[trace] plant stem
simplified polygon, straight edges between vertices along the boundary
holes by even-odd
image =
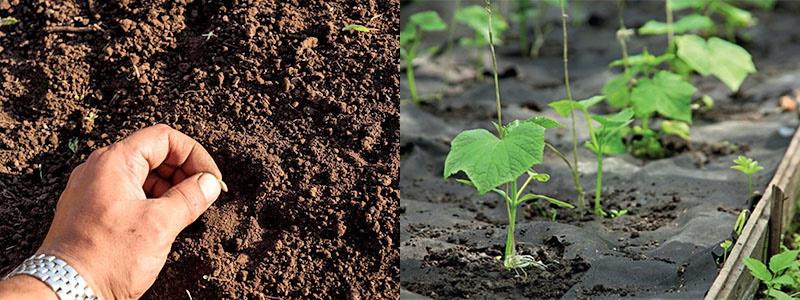
[[[408,84],[409,89],[411,94],[412,102],[415,105],[419,105],[420,103],[417,93],[415,82],[413,65],[412,58],[406,58],[406,72]]]
[[[574,110],[570,112],[571,123],[572,147],[572,156],[573,162],[572,166],[573,172],[573,179],[575,186],[576,193],[579,195],[578,203],[580,207],[585,207],[585,204],[583,188],[580,181],[580,176],[578,168],[577,139],[575,114]],[[567,16],[565,8],[565,0],[561,0],[560,4],[562,24],[563,48],[563,57],[564,79],[567,99],[571,101],[573,100],[570,85],[568,63],[568,47]]]
[[[597,159],[597,171],[595,191],[594,207],[594,211],[597,216],[603,217],[605,214],[600,203],[602,188],[603,163],[603,155],[602,150],[600,147],[596,155]]]
[[[673,15],[672,8],[670,0],[665,0],[665,4],[667,23],[667,31],[668,45],[667,52],[674,52],[674,36],[673,19]]]
[[[489,17],[489,28],[488,32],[489,38],[489,45],[491,53],[492,64],[495,89],[496,106],[498,122],[498,125],[502,128],[503,124],[502,117],[502,110],[499,86],[498,69],[497,64],[496,53],[493,44],[493,35],[492,30],[493,14],[491,10],[491,5],[487,0],[487,10]],[[500,133],[502,138],[502,131],[501,133]]]
[[[506,201],[509,224],[507,228],[507,234],[504,255],[504,261],[516,254],[515,244],[515,240],[514,236],[515,234],[516,212],[516,207],[508,198]]]
[[[567,15],[565,9],[565,0],[560,0],[561,16],[562,22],[563,44],[563,54],[564,76],[565,86],[568,100],[573,100],[572,95],[570,87],[568,65],[568,36],[566,24],[567,20]]]
[[[453,35],[455,28],[455,14],[459,11],[461,3],[461,0],[456,0],[455,5],[448,29],[448,40],[447,45],[446,52],[452,55],[453,41]]]
[[[753,198],[754,193],[753,195],[752,180],[752,175],[750,174],[747,175],[748,179],[748,194],[749,196],[748,201]]]
[[[484,77],[483,76],[483,63],[481,55],[482,54],[481,49],[480,47],[475,47],[476,51],[475,64],[475,68],[476,76],[477,80],[482,81]],[[475,40],[478,40],[480,37],[478,32],[476,32],[475,36]],[[492,45],[491,41],[489,44]],[[489,31],[491,34],[491,29]],[[491,19],[491,15],[490,13],[490,17]]]
[[[527,16],[528,0],[518,0],[518,10],[520,18],[518,26],[519,26],[519,44],[521,56],[525,56],[529,55],[528,42],[527,27],[527,23],[528,19]]]
[[[621,47],[623,59],[624,73],[625,71],[626,77],[630,75],[629,69],[628,56],[627,42],[625,37],[618,34],[617,37],[619,43]],[[624,0],[618,0],[618,14],[619,18],[620,28],[618,32],[623,33],[627,30],[624,23],[623,13],[624,11]]]
[[[577,200],[579,209],[585,208],[586,205],[585,200],[585,193],[583,189],[582,185],[580,181],[580,175],[577,169],[577,165],[573,167],[568,158],[555,147],[549,143],[544,144],[550,149],[567,165],[570,170],[578,199]]]

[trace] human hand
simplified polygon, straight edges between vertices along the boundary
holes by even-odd
[[[165,125],[156,125],[138,131],[117,143],[94,151],[85,162],[74,169],[56,207],[55,216],[45,240],[37,252],[57,256],[73,266],[87,281],[92,289],[103,299],[120,299],[139,298],[153,283],[165,263],[172,244],[179,232],[197,219],[217,198],[221,190],[227,190],[221,179],[221,173],[209,153],[195,140]]]

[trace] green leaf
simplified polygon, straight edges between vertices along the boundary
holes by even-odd
[[[370,28],[363,25],[355,24],[349,24],[342,28],[342,30],[347,31],[370,32],[371,30]]]
[[[630,78],[624,74],[620,74],[607,81],[603,87],[602,90],[603,95],[606,96],[607,101],[609,105],[615,108],[620,108],[629,106],[630,100],[630,89],[628,85]]]
[[[758,161],[752,159],[744,156],[738,156],[734,161],[735,165],[730,168],[739,171],[747,175],[751,175],[756,173],[764,169],[763,167],[759,165]]]
[[[660,71],[651,79],[643,79],[638,82],[631,95],[631,100],[637,116],[647,116],[655,112],[657,112],[666,117],[673,119],[691,123],[691,98],[695,91],[695,87],[691,84],[682,79],[679,75],[666,71]]]
[[[676,57],[672,54],[668,53],[657,56],[652,55],[645,49],[643,53],[635,55],[629,56],[627,61],[628,65],[638,67],[654,67],[659,65],[664,62],[672,60]],[[619,60],[612,61],[609,65],[610,67],[621,66],[625,64],[625,59],[617,59]]]
[[[744,262],[745,266],[749,269],[752,275],[763,282],[768,282],[772,280],[772,275],[767,268],[761,261],[749,257],[745,257]]]
[[[767,292],[769,296],[777,300],[792,300],[797,299],[777,289],[769,288]]]
[[[727,251],[732,245],[732,241],[730,240],[725,240],[720,244],[720,248],[721,247]]]
[[[474,46],[483,45],[489,42],[489,17],[488,13],[484,7],[477,5],[469,5],[458,10],[455,14],[456,21],[465,24],[479,34],[475,39],[461,39],[464,40],[468,40],[471,45]],[[502,43],[501,38],[503,32],[508,29],[508,25],[501,15],[493,11],[492,29],[494,45],[498,45]]]
[[[707,42],[700,37],[695,35],[683,35],[676,38],[676,43],[678,47],[677,55],[680,58],[693,69],[704,76],[713,75],[718,78],[732,90],[736,91],[749,73],[756,73],[756,68],[752,61],[751,55],[743,48],[737,45],[715,37],[710,38]]]
[[[787,285],[792,285],[794,284],[794,280],[792,276],[787,274],[783,275],[773,279],[772,282],[772,283],[776,284]]]
[[[623,140],[623,134],[622,129],[627,127],[633,120],[632,119],[634,114],[632,109],[629,108],[609,116],[595,115],[591,117],[601,125],[596,131],[595,134],[597,141],[601,146],[603,154],[607,154],[611,155],[624,153],[626,149]],[[597,147],[590,142],[586,142],[586,147],[596,154],[598,153]]]
[[[713,21],[709,17],[695,14],[685,16],[673,23],[673,30],[674,34],[681,34],[690,31],[706,30],[714,27]],[[639,34],[646,35],[659,35],[668,33],[668,24],[654,20],[650,20],[638,29]]]
[[[460,171],[464,171],[481,195],[504,183],[514,180],[535,165],[542,161],[544,146],[544,134],[545,128],[532,122],[523,122],[515,121],[507,126],[504,137],[500,139],[485,129],[477,129],[465,131],[456,136],[451,143],[451,148],[445,161],[444,176],[446,178]]]
[[[560,128],[564,126],[557,121],[547,117],[543,116],[535,116],[526,120],[527,122],[531,122],[541,126],[547,129],[558,128]]]
[[[542,195],[534,194],[527,194],[522,197],[519,200],[518,204],[523,203],[527,201],[539,199],[542,199],[547,201],[557,206],[565,208],[575,208],[573,205],[563,201],[557,199]]]
[[[531,176],[532,179],[537,181],[540,182],[548,182],[550,179],[550,175],[545,173],[539,173],[531,171],[526,172]]]
[[[679,137],[685,140],[690,140],[690,127],[687,123],[679,121],[667,121],[669,120],[661,122],[661,129],[663,133],[674,135]]]
[[[798,254],[800,250],[795,250],[791,251],[785,251],[775,255],[769,259],[769,268],[772,272],[776,274],[785,269],[791,267],[792,263],[796,261]]]
[[[606,96],[594,96],[587,99],[582,100],[578,101],[570,100],[561,100],[550,102],[548,105],[556,111],[560,115],[564,117],[569,116],[572,110],[579,110],[583,111],[587,110],[591,107],[604,100]]]
[[[727,22],[733,23],[738,26],[752,26],[757,22],[750,12],[721,1],[713,2],[713,7],[725,16]]]
[[[699,9],[706,5],[709,1],[707,0],[668,0],[666,1],[670,1],[671,7],[673,11],[681,10],[689,8]]]
[[[446,29],[446,24],[440,17],[437,12],[433,11],[424,11],[422,12],[416,13],[410,16],[408,22],[418,26],[420,30],[425,31],[440,31]]]

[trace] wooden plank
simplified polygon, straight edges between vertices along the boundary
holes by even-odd
[[[800,131],[796,131],[787,150],[765,192],[761,200],[756,206],[746,224],[744,229],[719,273],[706,295],[705,299],[746,299],[751,298],[757,293],[758,281],[752,277],[743,264],[744,258],[749,257],[764,259],[767,253],[769,219],[771,214],[773,194],[773,186],[783,191],[784,195],[793,201],[786,201],[778,207],[782,208],[780,227],[785,228],[790,223],[794,213],[794,201],[797,197],[800,184],[799,168],[800,164]]]

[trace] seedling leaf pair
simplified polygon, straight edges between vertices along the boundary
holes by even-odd
[[[748,74],[757,72],[752,60],[751,55],[742,47],[719,38],[713,37],[706,41],[701,37],[694,35],[685,35],[676,38],[676,42],[678,47],[677,55],[681,59],[694,70],[704,76],[712,75],[718,78],[732,90],[737,91]]]
[[[549,103],[549,106],[554,109],[557,113],[563,117],[569,117],[573,110],[586,111],[591,107],[601,102],[605,99],[605,96],[594,96],[584,100],[577,101],[573,100],[560,100]]]
[[[451,149],[445,161],[444,176],[446,178],[460,171],[464,171],[478,191],[482,195],[500,185],[514,180],[523,174],[533,166],[541,162],[543,157],[545,128],[533,122],[525,122],[515,121],[505,127],[505,133],[503,137],[499,138],[485,129],[477,129],[464,131],[455,137],[451,143]]]
[[[779,299],[795,299],[780,290],[781,286],[795,286],[794,278],[791,273],[787,272],[790,268],[795,270],[800,264],[796,259],[800,250],[786,250],[771,257],[769,261],[769,268],[759,260],[748,257],[744,259],[744,264],[750,271],[753,276],[763,282],[767,287],[767,295]]]
[[[596,142],[600,145],[596,145],[590,141],[586,143],[586,147],[596,154],[600,154],[600,150],[604,154],[619,154],[624,153],[626,149],[622,140],[623,136],[623,129],[627,127],[633,120],[632,120],[634,113],[631,109],[626,109],[613,115],[608,116],[598,115],[593,115],[592,119],[596,121],[600,124],[600,127],[596,129]]]

